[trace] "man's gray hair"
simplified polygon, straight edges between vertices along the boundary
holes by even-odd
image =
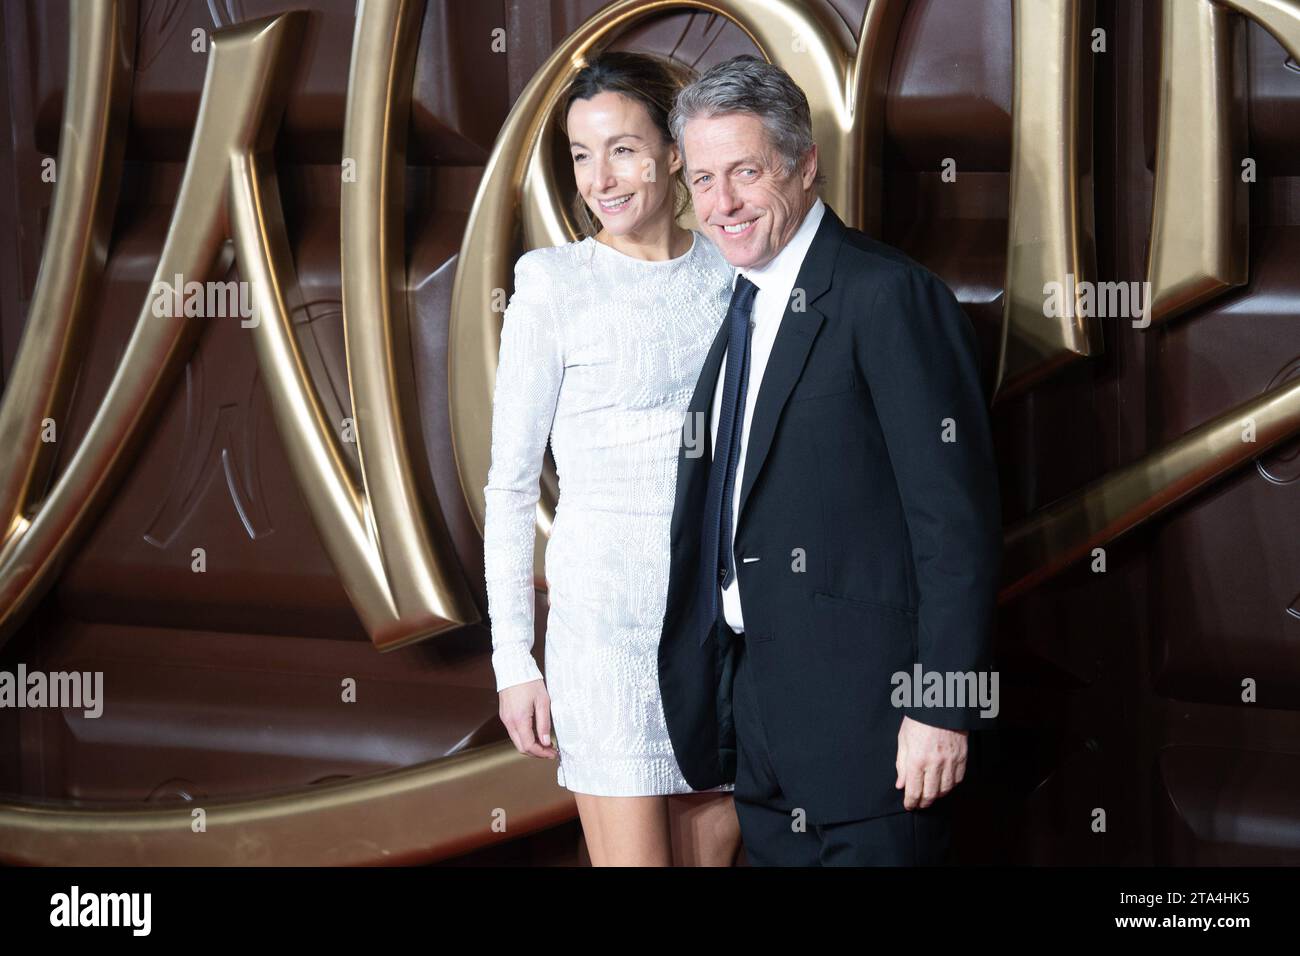
[[[771,144],[782,158],[787,176],[795,171],[800,161],[814,145],[810,108],[806,95],[783,69],[749,54],[743,54],[717,64],[679,92],[669,116],[669,128],[683,154],[682,135],[686,123],[693,118],[739,113],[753,114],[764,124]],[[816,181],[825,179],[819,174]]]

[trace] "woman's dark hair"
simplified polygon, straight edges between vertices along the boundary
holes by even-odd
[[[669,130],[668,119],[677,93],[694,79],[694,72],[687,66],[668,58],[650,54],[619,51],[606,51],[591,59],[576,75],[563,96],[558,114],[558,126],[567,139],[567,118],[571,107],[577,100],[588,100],[603,92],[613,92],[638,102],[645,108],[667,145],[675,142]],[[585,236],[594,236],[602,226],[591,213],[580,193],[576,193],[572,207],[573,214]],[[677,198],[674,207],[674,216],[680,216],[689,205],[689,194],[686,188],[683,170],[675,174]]]

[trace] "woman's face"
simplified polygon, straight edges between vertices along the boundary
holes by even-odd
[[[586,204],[611,236],[637,234],[661,216],[671,217],[674,178],[682,163],[676,144],[666,143],[642,103],[620,94],[606,91],[586,100],[575,100],[566,120],[577,187]]]

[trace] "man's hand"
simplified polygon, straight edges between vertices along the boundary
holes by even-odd
[[[905,786],[904,803],[906,809],[927,808],[937,799],[947,794],[964,778],[967,753],[967,731],[957,731],[931,726],[904,716],[899,730],[896,768],[898,775],[895,786],[896,790]]]

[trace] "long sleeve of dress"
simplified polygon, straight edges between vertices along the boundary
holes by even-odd
[[[531,651],[534,641],[534,552],[536,511],[544,453],[552,427],[564,368],[562,347],[543,260],[546,250],[536,250],[521,257],[515,267],[515,291],[505,311],[494,392],[491,434],[491,462],[485,492],[486,505],[484,543],[486,585],[493,644],[492,662],[498,690],[542,677]]]

